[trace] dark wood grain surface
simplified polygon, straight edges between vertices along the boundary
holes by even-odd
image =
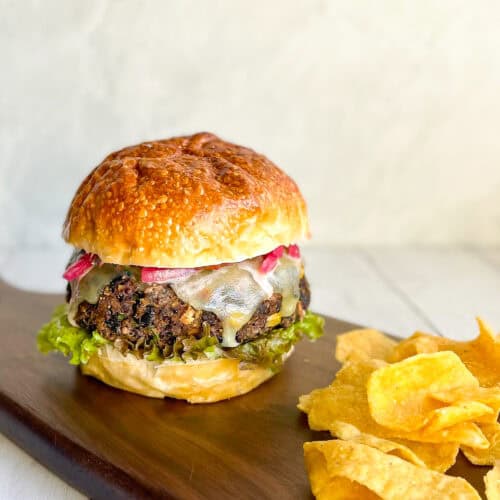
[[[296,409],[298,396],[330,382],[339,366],[332,358],[336,335],[354,326],[345,322],[327,318],[325,336],[316,343],[302,341],[281,373],[250,394],[224,402],[207,405],[191,405],[181,401],[150,399],[113,389],[93,379],[84,377],[60,355],[43,356],[36,351],[35,338],[38,329],[50,316],[53,307],[62,301],[62,296],[36,294],[17,290],[0,281],[0,431],[71,485],[93,498],[165,498],[200,499],[311,498],[303,461],[302,445],[305,440],[328,439],[328,434],[309,431],[305,416]],[[461,457],[450,473],[464,476],[483,493],[482,475],[489,469],[482,467],[473,467]]]

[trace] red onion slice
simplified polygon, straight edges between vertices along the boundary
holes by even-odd
[[[75,262],[68,267],[63,274],[63,278],[69,281],[81,278],[85,274],[93,267],[96,261],[96,255],[89,253],[85,253]]]
[[[277,265],[278,261],[278,258],[270,254],[269,254],[264,257],[264,258],[259,269],[260,273],[266,274],[273,271]]]
[[[299,247],[295,244],[288,246],[288,250],[287,248],[288,254],[289,256],[296,259],[300,259],[301,256]]]
[[[276,258],[279,258],[283,256],[284,252],[284,246],[279,246],[271,252],[270,251],[270,255],[272,255]]]
[[[275,249],[264,256],[263,260],[259,269],[260,273],[266,274],[273,271],[277,265],[279,258],[283,256],[284,250],[284,246],[280,246]]]
[[[186,278],[196,272],[196,269],[190,268],[164,268],[146,267],[142,267],[141,270],[141,280],[146,283],[165,283],[174,280],[182,278]]]

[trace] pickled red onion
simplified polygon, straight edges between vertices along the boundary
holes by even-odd
[[[265,255],[260,267],[259,270],[261,273],[266,274],[274,270],[277,265],[279,258],[283,256],[284,250],[284,246],[280,246]]]
[[[84,253],[81,257],[67,268],[63,274],[63,278],[69,281],[73,280],[78,279],[88,272],[94,265],[96,261],[97,257],[95,254],[88,253]]]
[[[273,271],[277,265],[279,260],[283,255],[285,250],[285,246],[280,246],[275,249],[267,254],[263,255],[263,260],[259,269],[260,273],[266,274]],[[296,259],[300,259],[301,254],[298,245],[292,244],[286,248],[288,255],[292,258]]]
[[[269,255],[273,255],[274,257],[279,258],[283,256],[284,252],[284,246],[279,246],[271,252],[270,253]]]
[[[272,271],[277,265],[278,258],[268,254],[269,255],[265,256],[263,261],[259,269],[260,273],[266,274]]]
[[[287,249],[288,255],[293,258],[299,259],[301,255],[300,252],[298,245],[294,244],[290,245],[289,245]]]
[[[164,268],[146,267],[142,267],[141,270],[141,281],[148,283],[164,283],[173,280],[187,277],[197,271],[193,268]]]

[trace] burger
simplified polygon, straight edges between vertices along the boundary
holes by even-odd
[[[309,236],[306,204],[295,182],[264,156],[246,148],[224,141],[208,132],[144,143],[111,153],[83,181],[72,200],[63,228],[64,239],[75,248],[63,276],[68,281],[66,304],[57,307],[50,322],[43,326],[38,335],[38,347],[41,352],[59,351],[70,357],[69,362],[80,367],[82,373],[96,378],[114,387],[151,397],[173,397],[195,403],[214,402],[246,393],[276,374],[304,335],[314,340],[322,334],[323,320],[309,311],[310,291],[297,243]]]

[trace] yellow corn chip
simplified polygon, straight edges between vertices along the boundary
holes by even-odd
[[[389,428],[409,432],[421,429],[430,422],[437,410],[446,405],[431,397],[431,393],[455,389],[459,387],[479,387],[478,381],[462,362],[458,356],[452,352],[446,351],[429,354],[420,354],[376,370],[370,377],[367,384],[367,393],[371,416],[376,422]],[[450,413],[456,421],[450,420],[450,426],[467,420],[466,416],[470,414],[477,416],[479,409],[476,404],[472,410],[469,406],[456,406]],[[491,413],[489,406],[482,405],[484,414]],[[444,423],[447,417],[438,422]],[[465,416],[460,416],[461,411]]]
[[[362,433],[353,425],[338,421],[333,423],[330,429],[331,434],[343,440],[352,440],[365,445],[370,446],[386,453],[394,455],[406,460],[416,465],[429,468],[440,472],[444,472],[450,468],[455,462],[459,447],[456,443],[445,443],[441,444],[423,443],[395,438],[389,440],[377,437],[371,434]]]
[[[344,364],[331,385],[301,396],[298,407],[307,414],[310,427],[316,430],[327,430],[340,440],[304,444],[304,452],[313,492],[319,499],[388,499],[479,498],[478,493],[463,479],[443,475],[455,462],[459,447],[474,465],[498,465],[484,477],[488,500],[500,500],[500,425],[498,421],[500,410],[500,335],[495,335],[485,322],[478,318],[480,334],[472,341],[460,342],[419,332],[398,344],[375,329],[355,330],[339,336],[335,357]]]
[[[479,329],[479,336],[472,341],[460,342],[419,332],[398,344],[387,360],[391,362],[400,361],[416,354],[444,351],[452,351],[456,353],[471,372],[479,381],[481,386],[486,387],[500,386],[500,339],[481,318],[477,318]]]
[[[481,386],[486,387],[496,386],[500,384],[500,341],[489,326],[481,319],[477,318],[480,331],[479,336],[474,340],[470,342],[456,342],[452,350],[457,353],[472,373],[476,376],[479,381]]]
[[[317,500],[380,500],[380,497],[361,484],[339,476],[331,478],[327,476],[321,468],[316,468],[310,471],[310,479],[312,491]]]
[[[461,404],[467,401],[473,401],[485,404],[492,409],[492,413],[481,416],[479,416],[475,419],[476,423],[497,423],[500,410],[500,387],[490,387],[486,388],[480,387],[476,388],[457,388],[450,391],[443,391],[432,393],[432,397],[437,400],[452,405]]]
[[[353,425],[361,432],[374,435],[381,438],[396,438],[427,443],[456,443],[481,448],[486,448],[490,445],[477,425],[470,422],[466,422],[454,425],[449,428],[436,431],[430,431],[423,429],[413,432],[408,432],[391,429],[380,425],[372,419],[369,409],[366,387],[370,375],[382,364],[377,361],[371,361],[347,362],[338,373],[336,378],[330,386],[312,391],[311,393],[300,397],[298,408],[308,414],[309,426],[314,430],[330,430],[335,422],[339,421]]]
[[[495,413],[492,408],[482,403],[475,401],[466,401],[464,402],[460,402],[455,405],[447,406],[434,410],[429,421],[425,426],[426,431],[436,431],[448,428],[458,423],[472,421],[477,422],[478,419],[483,418],[489,418],[494,417]]]
[[[453,341],[449,339],[421,332],[415,332],[413,335],[399,342],[387,360],[392,363],[401,361],[417,354],[432,353],[444,350],[448,350],[447,347],[453,344]]]
[[[334,490],[326,491],[329,484],[328,478],[342,477],[363,486],[384,500],[393,500],[410,499],[415,500],[426,499],[459,498],[463,500],[472,499],[476,500],[480,499],[479,495],[467,481],[461,478],[449,476],[417,466],[398,457],[386,454],[379,450],[353,441],[333,440],[320,442],[310,442],[304,444],[304,455],[313,493],[321,492],[321,498],[337,498]]]
[[[337,341],[335,355],[337,360],[342,363],[348,360],[354,361],[359,360],[376,359],[387,360],[393,351],[397,343],[379,331],[371,329],[360,329],[348,332],[338,336]]]
[[[486,493],[487,500],[500,500],[500,462],[496,462],[495,466],[484,476],[484,480],[486,489],[485,493]]]
[[[478,449],[465,446],[462,449],[463,453],[471,463],[478,465],[494,465],[500,458],[500,424],[496,422],[494,423],[481,425],[481,429],[488,440],[490,444],[488,448],[484,449]]]
[[[453,389],[433,392],[431,396],[436,399],[445,403],[452,404],[467,401],[477,401],[486,404],[494,410],[500,409],[500,387],[487,387],[489,388],[481,387],[458,387]]]
[[[330,429],[331,434],[343,440],[351,440],[377,449],[385,453],[397,456],[414,464],[421,467],[426,467],[425,463],[409,448],[396,442],[374,436],[370,434],[362,433],[355,427],[350,424],[347,424],[343,422],[335,422]]]
[[[459,445],[451,442],[437,443],[428,443],[403,439],[393,438],[399,443],[411,449],[419,458],[423,460],[427,468],[444,473],[455,464],[459,449]]]

